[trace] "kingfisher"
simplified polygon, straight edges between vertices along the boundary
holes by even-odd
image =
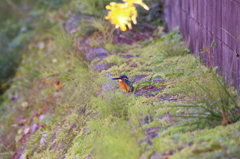
[[[112,80],[118,80],[119,87],[125,92],[133,92],[134,91],[134,87],[132,85],[132,83],[131,83],[126,75],[120,75],[120,76],[116,78],[112,78]]]

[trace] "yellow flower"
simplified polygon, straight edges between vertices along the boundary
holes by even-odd
[[[141,1],[143,0],[122,0],[125,2],[129,4],[133,4],[133,3],[141,5],[144,9],[149,10],[149,8],[146,4]]]
[[[119,28],[119,26],[121,30],[124,31],[127,29],[126,26],[131,29],[132,28],[131,24],[131,20],[135,25],[137,23],[136,19],[137,15],[137,11],[134,5],[134,3],[142,6],[146,9],[148,10],[148,7],[141,1],[143,0],[122,0],[126,3],[119,3],[111,2],[109,6],[108,4],[105,8],[109,10],[108,15],[104,18],[111,21],[111,24],[115,25],[116,28]]]
[[[111,2],[109,6],[108,4],[106,7],[106,9],[110,10],[105,18],[105,19],[109,19],[111,22],[111,24],[116,25],[116,29],[117,28],[121,27],[119,28],[123,31],[127,30],[126,29],[126,24],[131,30],[131,19],[135,24],[136,22],[137,12],[135,7],[134,6],[130,6],[126,3],[117,3]]]

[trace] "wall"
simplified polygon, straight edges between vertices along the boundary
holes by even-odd
[[[205,62],[209,64],[208,57],[206,53],[200,55],[199,50],[203,47],[210,46],[213,41],[216,41],[216,46],[212,47],[210,51],[214,66],[218,66],[218,72],[224,76],[225,80],[233,84],[236,88],[240,88],[240,20],[240,0],[165,0],[165,6],[164,14],[167,24],[167,29],[170,30],[175,27],[179,25],[180,32],[183,36],[184,40],[189,44],[190,49],[196,56],[200,56]]]

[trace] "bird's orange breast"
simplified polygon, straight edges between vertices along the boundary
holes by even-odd
[[[129,92],[129,88],[127,84],[122,80],[119,80],[118,83],[120,88],[126,92]]]

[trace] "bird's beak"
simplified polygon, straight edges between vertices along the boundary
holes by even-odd
[[[117,77],[119,78],[112,78],[112,80],[118,80],[122,78]]]

